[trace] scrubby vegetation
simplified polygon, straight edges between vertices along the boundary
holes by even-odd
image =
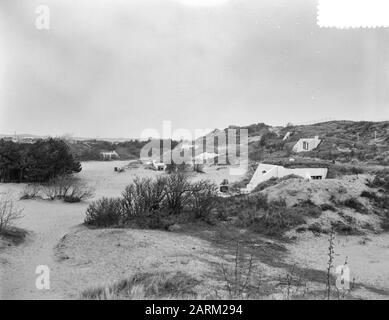
[[[301,138],[307,138],[317,136],[322,140],[317,149],[307,152],[300,153],[300,157],[317,158],[330,161],[335,160],[343,162],[349,162],[354,160],[385,165],[389,164],[389,152],[388,136],[389,122],[372,122],[362,121],[358,122],[348,121],[330,121],[308,125],[297,125],[289,124],[282,128],[276,128],[261,124],[254,124],[250,126],[242,127],[248,129],[249,137],[260,137],[259,141],[255,139],[249,143],[249,158],[255,161],[261,161],[273,157],[282,157],[287,158],[293,155],[292,149],[294,144]],[[287,132],[289,132],[289,137],[283,139]]]
[[[123,203],[122,199],[116,198],[103,198],[98,200],[91,203],[88,208],[86,213],[85,224],[90,225],[101,227],[108,227],[117,226],[121,224],[123,217]]]
[[[266,211],[265,210],[263,215],[255,218],[251,228],[255,232],[264,234],[269,235],[280,235],[285,231],[302,224],[305,222],[304,216],[305,212],[300,207],[296,207],[288,208],[287,207],[284,201],[274,201],[270,203]]]
[[[0,140],[0,182],[46,182],[60,175],[64,175],[81,171],[81,164],[74,159],[67,145],[64,141],[57,139],[50,139],[46,140],[39,140],[34,143],[15,143],[11,141]]]
[[[9,240],[15,244],[22,242],[26,235],[26,231],[15,227],[15,222],[22,217],[23,210],[18,206],[12,198],[10,194],[1,194],[0,197],[0,238],[4,238]]]
[[[368,213],[368,212],[366,208],[358,199],[354,198],[349,198],[343,202],[343,206],[344,205],[357,211],[357,212],[364,213]]]
[[[51,179],[48,182],[41,184],[36,183],[32,184],[28,184],[24,189],[20,198],[21,200],[34,199],[38,198],[52,200],[62,200],[66,202],[73,203],[82,201],[92,197],[95,191],[79,178],[74,177],[70,175],[62,175]]]
[[[117,300],[122,299],[129,300],[152,299],[192,299],[197,297],[195,287],[200,282],[196,279],[182,272],[170,273],[164,272],[166,273],[158,273],[154,274],[150,273],[137,273],[131,278],[119,281],[107,287],[101,287],[89,289],[81,293],[81,299],[96,300]]]
[[[0,233],[4,232],[14,227],[14,222],[20,218],[22,213],[22,209],[16,205],[15,200],[14,202],[9,194],[4,194],[0,196]]]
[[[287,207],[284,201],[268,201],[266,197],[259,194],[248,196],[239,196],[227,198],[217,198],[217,186],[207,181],[202,181],[190,184],[184,174],[176,174],[155,179],[138,179],[126,188],[121,198],[109,199],[105,198],[94,202],[90,205],[86,213],[85,223],[92,226],[103,227],[131,226],[155,229],[166,229],[177,223],[199,220],[214,224],[218,221],[227,221],[233,218],[235,226],[248,228],[254,232],[274,236],[282,235],[286,231],[305,223],[305,216],[315,217],[319,216],[323,210],[311,203],[306,202],[292,207]]]
[[[389,194],[389,170],[387,169],[385,170],[383,170],[376,172],[374,179],[368,183],[369,187],[373,188],[377,188],[382,189],[383,192]]]
[[[88,225],[92,225],[100,227],[113,226],[135,226],[154,229],[158,228],[165,229],[172,225],[185,215],[195,218],[205,218],[205,213],[215,207],[217,202],[217,187],[212,183],[208,181],[202,181],[195,183],[189,182],[187,177],[181,173],[176,173],[166,176],[159,177],[156,179],[137,179],[131,184],[127,186],[123,193],[121,198],[113,199],[104,199],[93,202],[90,206],[87,211],[85,222]]]
[[[242,228],[252,233],[258,233],[270,236],[283,236],[285,232],[293,229],[299,231],[328,232],[329,225],[333,224],[335,232],[352,234],[370,228],[369,223],[359,224],[355,221],[351,220],[350,209],[363,214],[377,213],[385,222],[389,216],[387,213],[388,199],[381,190],[385,184],[385,176],[378,176],[369,183],[377,187],[374,192],[365,190],[360,196],[369,200],[364,200],[355,195],[348,196],[345,187],[341,185],[332,191],[328,190],[326,192],[335,192],[339,197],[334,194],[328,194],[328,199],[319,204],[312,202],[309,197],[304,200],[294,201],[282,198],[270,200],[261,190],[287,179],[297,177],[291,176],[267,181],[264,185],[260,185],[257,191],[247,195],[237,195],[229,197],[219,197],[216,185],[207,181],[190,182],[188,175],[180,172],[176,172],[168,175],[162,175],[155,179],[137,179],[125,188],[120,198],[110,199],[103,199],[92,203],[88,209],[85,223],[92,226],[103,227],[134,227],[169,230],[174,227],[200,221],[216,227],[227,226],[237,229]],[[325,211],[331,211],[340,218],[335,221],[329,221],[331,213]],[[314,219],[321,217],[323,212],[327,212],[319,224]]]

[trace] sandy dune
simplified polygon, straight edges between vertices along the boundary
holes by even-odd
[[[67,204],[60,201],[26,200],[18,203],[24,207],[24,216],[17,225],[29,231],[29,235],[23,244],[0,249],[0,294],[2,299],[62,299],[77,298],[82,290],[128,277],[139,271],[184,271],[197,278],[202,278],[208,287],[215,280],[214,273],[222,258],[212,244],[197,237],[160,231],[108,229],[102,230],[90,230],[81,225],[89,202],[74,204]],[[338,236],[335,250],[337,254],[335,263],[340,264],[347,255],[351,271],[360,285],[357,296],[363,298],[389,298],[388,267],[388,234],[376,235],[372,233],[364,245],[360,243],[363,237]],[[113,171],[114,166],[123,166],[126,162],[89,162],[83,164],[83,170],[79,175],[96,189],[95,199],[104,196],[119,196],[126,185],[138,175],[151,177],[161,173],[137,168],[119,174]],[[308,232],[297,235],[298,239],[288,245],[288,257],[283,266],[297,264],[303,268],[322,271],[326,269],[327,235],[316,237]],[[38,290],[35,285],[36,277],[35,270],[38,265],[47,265],[51,271],[50,290]],[[211,179],[218,183],[226,176],[231,182],[240,177],[228,176],[227,168],[218,170],[214,167],[210,167],[205,174],[197,175],[194,179]],[[25,185],[0,184],[0,192],[12,192],[16,199]],[[263,265],[271,272],[276,271],[274,265]]]
[[[75,293],[81,288],[76,284],[85,283],[76,276],[79,269],[69,265],[63,267],[55,255],[55,249],[63,236],[78,229],[84,220],[85,210],[92,199],[84,203],[76,204],[68,204],[60,201],[26,200],[17,202],[24,208],[23,217],[18,223],[18,227],[28,230],[29,234],[25,242],[19,246],[0,249],[1,285],[1,299],[47,299],[68,298],[70,293],[74,298]],[[127,161],[115,161],[111,162],[91,162],[83,163],[83,171],[78,175],[96,189],[95,199],[105,196],[111,197],[119,196],[127,184],[137,176],[148,177],[153,177],[160,173],[151,170],[139,169],[128,170],[123,173],[115,173],[113,168],[122,166],[128,163]],[[37,276],[35,268],[40,265],[47,265],[51,271],[51,290],[37,290],[35,284]],[[176,242],[175,235],[170,233],[159,233],[144,231],[128,231],[146,241],[157,242],[163,246],[163,242],[156,241],[156,238]],[[0,192],[11,192],[16,200],[25,186],[22,184],[0,184]],[[88,250],[94,246],[93,240],[87,248],[83,245],[90,235],[85,234],[85,239],[77,233],[75,237],[80,241],[81,247]],[[199,240],[190,237],[177,239],[190,249],[194,243]],[[116,278],[115,274],[109,276],[107,273],[110,267],[103,266],[95,271],[101,272],[101,276],[109,279]],[[99,283],[98,278],[100,273],[95,273],[85,280],[86,284]],[[211,170],[219,179],[223,176],[223,170]],[[141,261],[149,255],[153,256],[154,252],[148,252],[140,260]],[[205,243],[197,244],[197,248],[206,247]],[[174,248],[170,244],[166,242],[166,248]],[[96,250],[100,250],[100,246],[96,245]],[[200,177],[209,178],[206,174]],[[127,270],[134,270],[133,266]],[[146,238],[142,238],[143,233]],[[93,262],[98,263],[98,259]],[[85,284],[80,287],[85,288]]]

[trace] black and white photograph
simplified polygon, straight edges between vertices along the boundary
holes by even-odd
[[[389,300],[389,28],[382,23],[371,20],[357,24],[353,17],[348,23],[341,15],[354,14],[358,18],[371,11],[339,5],[330,0],[0,0],[0,300],[134,300],[149,301],[141,313],[146,316],[245,315],[244,302],[259,300]],[[174,301],[198,301],[185,307],[173,307]],[[165,301],[164,308],[152,301]]]

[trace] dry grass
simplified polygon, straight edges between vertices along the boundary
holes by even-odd
[[[182,272],[178,272],[176,273],[158,273],[154,274],[150,273],[139,273],[128,279],[122,280],[105,287],[101,287],[89,289],[81,293],[81,299],[96,300],[134,300],[157,299],[167,300],[170,299],[193,299],[197,297],[196,291],[194,290],[195,286],[199,284],[199,281]]]

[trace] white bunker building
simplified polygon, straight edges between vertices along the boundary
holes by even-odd
[[[261,183],[268,180],[272,178],[279,178],[290,175],[295,175],[300,176],[307,179],[325,179],[327,175],[328,169],[326,168],[286,168],[282,166],[268,164],[264,164],[260,163],[257,168],[255,172],[247,186],[247,188],[241,191],[250,192],[257,186]]]
[[[299,140],[298,141],[293,147],[293,152],[299,152],[310,151],[316,148],[317,148],[321,141],[318,136],[313,137],[315,138],[303,138]]]

